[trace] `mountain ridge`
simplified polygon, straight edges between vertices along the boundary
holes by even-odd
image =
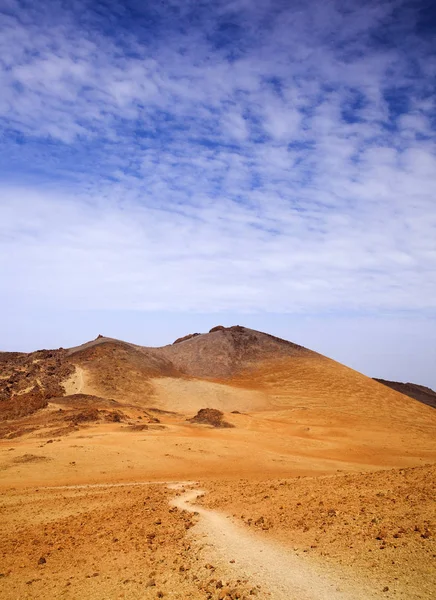
[[[436,391],[428,387],[419,384],[408,382],[405,383],[377,378],[372,378],[376,381],[396,391],[412,398],[431,407],[436,408]]]
[[[295,409],[302,406],[314,413],[314,419],[321,411],[330,410],[345,414],[369,418],[372,411],[388,410],[388,406],[396,407],[390,421],[397,422],[403,413],[414,412],[418,421],[425,417],[401,390],[394,390],[344,365],[302,346],[275,336],[238,325],[226,327],[220,325],[212,328],[209,332],[189,334],[161,347],[147,347],[100,335],[95,339],[78,346],[65,349],[36,351],[32,353],[0,353],[0,364],[4,366],[0,383],[0,398],[9,401],[0,405],[0,418],[12,418],[15,406],[19,405],[18,416],[26,413],[26,399],[30,413],[46,406],[51,398],[87,393],[93,398],[104,398],[131,405],[154,406],[163,410],[195,411],[204,408],[214,408],[226,411],[249,410]]]
[[[110,451],[113,461],[110,466],[122,477],[129,477],[125,456],[129,456],[138,477],[175,478],[204,476],[212,472],[224,474],[249,473],[255,477],[262,470],[273,475],[279,473],[327,473],[337,469],[381,468],[398,465],[410,467],[435,458],[436,413],[433,409],[329,358],[286,340],[247,328],[217,326],[207,333],[191,335],[180,341],[160,347],[147,347],[102,336],[72,348],[0,355],[0,440],[6,446],[13,438],[25,448],[39,448],[43,438],[65,443],[65,447],[81,447],[84,439],[95,438],[89,443],[98,457],[92,465],[93,478],[105,478],[100,463]],[[208,420],[194,418],[196,414],[219,415],[230,427],[213,427]]]

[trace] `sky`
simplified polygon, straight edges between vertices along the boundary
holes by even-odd
[[[146,345],[162,345],[192,331],[206,331],[216,324],[239,324],[270,332],[321,352],[371,376],[436,386],[436,8],[432,0],[195,0],[127,1],[67,0],[0,0],[0,312],[0,350],[32,350],[43,347],[69,347],[102,334]]]

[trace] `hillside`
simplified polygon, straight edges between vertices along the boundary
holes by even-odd
[[[237,326],[213,328],[209,333],[187,335],[162,348],[143,347],[103,336],[77,347],[24,353],[0,353],[0,489],[4,500],[0,509],[4,532],[1,542],[3,598],[10,600],[17,597],[48,598],[186,598],[214,600],[244,598],[374,600],[388,599],[411,600],[434,597],[435,526],[433,505],[436,450],[436,410],[313,351],[264,333]]]
[[[405,383],[392,381],[376,378],[374,380],[382,384],[423,403],[436,409],[436,392],[430,388],[409,382]]]
[[[349,368],[301,346],[257,331],[237,326],[213,328],[209,333],[186,336],[172,344],[158,348],[143,347],[103,336],[75,348],[29,353],[1,353],[0,406],[0,439],[21,441],[31,449],[39,439],[75,440],[85,435],[96,440],[92,451],[95,455],[88,468],[89,477],[108,470],[101,467],[109,460],[111,473],[122,473],[129,459],[140,476],[160,477],[164,474],[182,476],[268,472],[272,474],[288,473],[330,472],[334,470],[418,465],[435,458],[436,413],[431,409]],[[222,412],[222,421],[232,426],[220,430],[193,418],[200,409],[212,409]],[[52,464],[39,465],[38,474],[51,472]],[[117,449],[121,443],[124,452],[118,456]],[[144,444],[153,443],[144,455]]]

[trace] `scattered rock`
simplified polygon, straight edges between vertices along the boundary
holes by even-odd
[[[235,426],[223,420],[223,413],[216,409],[208,408],[204,408],[199,410],[196,416],[187,420],[190,422],[196,424],[202,424],[209,425],[215,428],[231,428]]]
[[[14,458],[12,462],[20,464],[25,463],[29,463],[44,462],[52,460],[52,459],[45,456],[36,455],[30,454],[24,454],[24,455]]]
[[[148,425],[144,424],[132,424],[127,428],[131,431],[135,431],[136,432],[148,430]]]

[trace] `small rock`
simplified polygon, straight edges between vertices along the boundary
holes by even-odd
[[[146,587],[155,587],[156,585],[156,583],[154,579],[151,579],[147,582]]]
[[[40,560],[39,558],[38,563],[39,565],[46,564],[47,561],[46,560],[44,557],[40,557]]]
[[[382,591],[385,592],[389,591],[389,587],[387,586],[385,586]]]

